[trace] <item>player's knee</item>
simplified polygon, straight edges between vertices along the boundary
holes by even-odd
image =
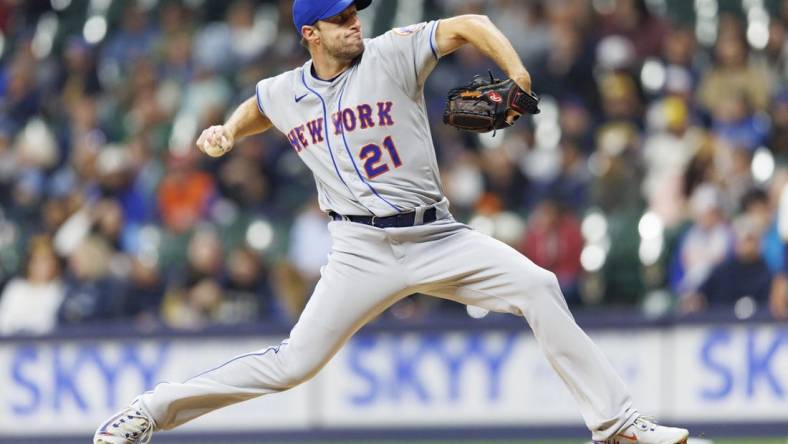
[[[552,292],[560,294],[561,293],[559,281],[556,274],[547,270],[544,277],[543,276],[544,282],[544,286]]]
[[[544,284],[546,289],[553,298],[560,300],[561,304],[565,304],[565,299],[561,288],[560,283],[556,274],[552,272],[548,272],[548,274],[545,278],[545,282]]]
[[[293,373],[295,374],[290,374],[282,380],[281,389],[286,390],[293,388],[311,379],[311,375],[303,373]]]
[[[563,298],[560,288],[559,282],[556,275],[552,272],[541,268],[538,272],[533,274],[528,285],[529,291],[526,292],[529,297],[554,297]]]
[[[298,363],[300,364],[293,365],[288,368],[281,382],[283,391],[297,386],[309,380],[317,374],[320,368],[319,366],[314,365],[310,365],[307,363]]]
[[[523,279],[520,288],[523,290],[511,301],[512,305],[510,312],[516,315],[525,315],[528,319],[528,313],[549,305],[553,306],[557,305],[563,309],[568,311],[566,303],[561,292],[558,280],[555,274],[547,270],[540,269],[536,272],[529,272],[528,277]]]

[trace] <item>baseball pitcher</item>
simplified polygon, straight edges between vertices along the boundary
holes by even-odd
[[[521,113],[538,113],[537,98],[531,94],[531,78],[509,41],[486,16],[466,15],[394,29],[374,39],[364,39],[357,11],[368,6],[372,0],[294,0],[293,21],[312,58],[296,69],[259,81],[254,95],[239,106],[225,124],[205,129],[197,140],[197,148],[213,158],[229,152],[237,140],[276,127],[315,176],[320,207],[328,215],[333,247],[316,288],[288,339],[280,344],[238,356],[183,382],[162,383],[135,399],[129,407],[106,421],[95,433],[94,444],[149,443],[153,432],[168,430],[221,407],[294,387],[313,377],[358,329],[400,299],[417,292],[526,318],[547,359],[575,398],[593,440],[598,443],[685,444],[689,431],[658,425],[642,417],[632,404],[627,388],[598,348],[575,323],[553,273],[539,267],[513,249],[454,220],[442,190],[423,94],[423,85],[440,58],[469,43],[495,62],[511,81],[469,85],[468,91],[454,91],[449,102],[472,98],[467,104],[453,103],[443,120],[467,130],[491,130],[512,124]]]

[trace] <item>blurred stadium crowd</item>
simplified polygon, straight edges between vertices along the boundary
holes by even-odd
[[[0,334],[49,333],[60,327],[125,319],[144,330],[168,327],[190,329],[249,322],[289,323],[297,317],[316,281],[330,245],[325,216],[316,207],[313,180],[283,136],[273,132],[241,141],[231,153],[217,161],[198,154],[192,143],[201,129],[220,122],[237,104],[253,94],[256,81],[302,64],[308,55],[298,44],[287,1],[136,0],[1,0],[0,17]],[[570,304],[576,307],[631,307],[654,316],[679,316],[720,308],[744,318],[761,311],[781,319],[788,316],[783,252],[788,225],[788,55],[788,0],[380,0],[362,14],[367,37],[395,26],[464,13],[486,13],[511,40],[533,76],[534,89],[542,98],[542,113],[492,137],[460,133],[440,122],[446,91],[495,66],[472,49],[464,49],[439,64],[425,88],[445,189],[457,218],[508,243],[557,274]],[[453,304],[416,297],[399,303],[385,316],[418,320],[458,310]]]

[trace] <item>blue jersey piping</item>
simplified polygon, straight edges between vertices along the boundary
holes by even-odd
[[[348,184],[345,181],[340,173],[331,147],[328,129],[331,123],[328,117],[325,101],[321,95],[307,85],[304,74],[304,70],[302,68],[301,75],[301,79],[305,88],[317,96],[321,102],[323,110],[325,138],[329,153],[330,154],[335,171],[338,177],[347,188],[353,198],[373,215],[377,216],[374,212],[363,204],[359,198],[355,196]],[[344,138],[344,131],[343,136]]]
[[[363,183],[367,185],[371,192],[376,196],[395,210],[399,212],[401,211],[401,209],[384,198],[364,179],[357,166],[355,162],[346,139],[344,128],[342,124],[341,131],[343,142],[349,157],[359,178]],[[342,87],[339,98],[338,103],[338,112],[342,113],[342,108],[341,103],[345,88],[347,84],[346,82]]]
[[[256,86],[255,90],[256,100],[258,108],[258,109],[262,115],[265,115],[264,108],[263,108],[259,90],[257,86]]]
[[[433,43],[434,39],[434,34],[436,30],[438,24],[438,20],[437,19],[434,23],[430,32],[429,41],[430,47],[433,54],[436,60],[440,59],[439,58],[435,47]]]

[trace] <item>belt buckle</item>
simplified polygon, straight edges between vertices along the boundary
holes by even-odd
[[[376,227],[377,227],[376,222],[376,220],[379,218],[375,215],[373,215],[371,219],[371,226]]]

